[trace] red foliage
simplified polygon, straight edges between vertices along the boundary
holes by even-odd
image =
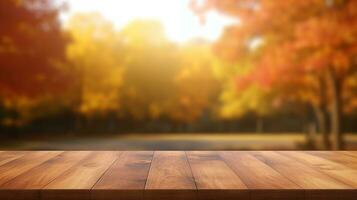
[[[67,43],[67,37],[62,33],[58,19],[59,8],[55,7],[51,0],[32,0],[28,1],[2,0],[0,3],[0,67],[0,95],[12,96],[16,95],[32,97],[49,93],[56,93],[65,88],[69,82],[69,77],[58,64],[65,61],[65,47]]]

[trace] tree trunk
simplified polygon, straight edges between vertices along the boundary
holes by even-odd
[[[306,142],[308,149],[313,150],[314,150],[317,148],[316,144],[317,144],[316,140],[317,142],[316,124],[315,122],[311,122],[307,125],[306,134]]]
[[[263,133],[264,131],[264,125],[263,118],[261,117],[257,117],[256,122],[256,132],[259,133]]]
[[[322,137],[321,136],[322,142],[322,148],[326,150],[331,149],[330,137],[328,128],[327,127],[328,123],[328,119],[327,106],[326,108],[327,102],[327,92],[326,78],[322,75],[323,76],[320,75],[318,80],[319,82],[319,96],[320,100],[319,104],[314,106],[314,111],[316,116],[319,132]]]
[[[331,86],[331,102],[330,119],[331,127],[330,127],[332,139],[332,149],[335,150],[340,150],[344,148],[344,143],[343,139],[341,123],[342,113],[342,101],[341,94],[342,84],[341,79],[338,79],[331,69],[328,72],[328,79]]]
[[[314,111],[316,118],[320,135],[322,136],[322,145],[318,145],[318,146],[322,146],[323,149],[327,150],[331,148],[330,140],[327,125],[327,114],[323,108],[322,106],[314,106]]]

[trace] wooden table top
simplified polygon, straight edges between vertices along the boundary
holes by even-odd
[[[357,200],[357,152],[340,151],[336,152],[312,151],[308,152],[296,151],[210,151],[68,151],[2,151],[0,155],[0,199],[43,200],[137,200],[168,199],[173,200],[180,199],[191,200],[195,199],[204,200],[231,200],[262,200],[266,199],[273,200],[306,200]]]

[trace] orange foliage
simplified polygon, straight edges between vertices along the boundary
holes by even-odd
[[[68,74],[61,70],[62,64],[65,58],[64,51],[67,39],[65,35],[61,31],[58,19],[59,8],[53,5],[52,1],[46,0],[33,0],[29,1],[21,0],[2,0],[0,3],[0,25],[0,95],[33,97],[50,93],[55,93],[65,88],[69,80]]]
[[[244,77],[240,76],[236,79],[239,90],[253,83],[257,83],[263,87],[276,89],[286,87],[285,92],[292,94],[291,88],[311,89],[315,84],[305,87],[312,82],[305,80],[312,76],[321,76],[331,69],[338,79],[343,79],[357,70],[355,61],[357,45],[357,5],[356,1],[342,0],[333,0],[329,1],[315,0],[298,1],[292,0],[277,1],[273,0],[206,0],[204,5],[193,4],[196,11],[201,14],[210,9],[216,9],[226,14],[240,18],[241,23],[227,29],[221,39],[216,45],[216,52],[225,59],[234,60],[250,57],[255,64],[252,70]],[[265,43],[253,52],[249,48],[249,43],[256,37],[262,37]],[[316,96],[308,101],[314,102],[320,97]],[[287,98],[287,93],[281,93]]]

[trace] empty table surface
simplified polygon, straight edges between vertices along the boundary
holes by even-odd
[[[68,200],[157,200],[161,199],[204,200],[241,200],[291,200],[357,200],[357,152],[345,151],[186,151],[1,151],[0,156],[0,199],[29,200]]]

